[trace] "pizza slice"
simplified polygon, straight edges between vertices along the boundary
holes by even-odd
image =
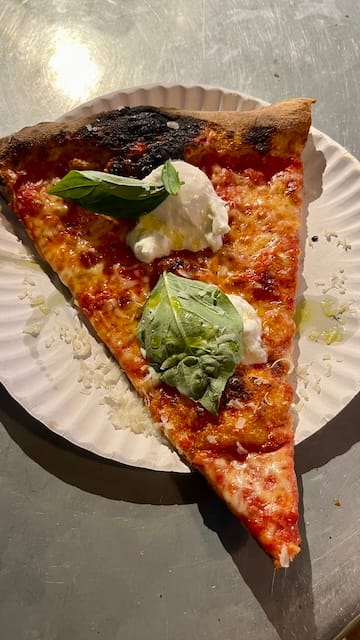
[[[143,106],[116,110],[57,123],[44,123],[25,129],[0,141],[0,190],[39,252],[69,289],[82,313],[119,363],[176,450],[193,468],[198,469],[279,567],[286,567],[299,551],[298,496],[293,460],[294,440],[290,409],[294,392],[288,378],[292,368],[293,317],[298,265],[303,173],[301,157],[310,125],[311,99],[293,99],[250,112],[191,112]]]

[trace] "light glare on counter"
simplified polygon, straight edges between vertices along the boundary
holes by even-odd
[[[93,94],[94,90],[99,83],[101,74],[101,70],[97,63],[93,60],[88,46],[75,37],[68,31],[63,29],[59,29],[55,37],[55,50],[49,61],[49,67],[50,71],[54,76],[54,83],[65,95],[74,100],[85,100]]]

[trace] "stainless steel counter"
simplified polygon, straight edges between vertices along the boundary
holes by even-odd
[[[303,552],[289,569],[275,574],[270,562],[198,476],[143,471],[104,461],[77,449],[50,432],[30,416],[2,389],[0,409],[0,637],[4,640],[75,640],[205,639],[328,640],[360,610],[360,446],[359,429],[360,395],[321,431],[297,447],[296,459],[301,495]],[[163,0],[85,0],[76,3],[65,0],[2,0],[0,7],[0,136],[29,124],[55,118],[89,98],[122,88],[153,83],[189,83],[219,85],[273,101],[289,96],[315,96],[314,124],[360,158],[360,60],[359,51],[360,3],[349,0],[180,0],[171,3]]]

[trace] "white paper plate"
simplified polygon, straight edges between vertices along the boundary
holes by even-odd
[[[92,336],[83,339],[90,342],[92,353],[90,357],[74,359],[71,342],[73,327],[81,326],[75,311],[39,266],[27,258],[23,244],[17,238],[22,235],[20,226],[10,226],[7,216],[2,215],[0,229],[0,379],[12,396],[30,413],[51,429],[75,444],[97,454],[126,464],[161,470],[188,472],[188,468],[168,446],[156,437],[133,433],[130,429],[116,429],[110,419],[112,404],[108,399],[109,391],[102,388],[96,373],[98,362],[102,378],[109,367],[110,359]],[[297,342],[295,353],[299,374],[297,388],[299,396],[296,441],[300,442],[322,427],[348,403],[360,388],[359,322],[356,313],[360,306],[360,166],[357,160],[324,134],[312,129],[304,155],[306,218],[304,228],[304,259],[298,299],[315,300],[316,306],[323,298],[325,289],[333,296],[337,307],[351,303],[352,313],[344,312],[344,339],[331,345],[308,340],[309,328],[302,333]],[[223,89],[200,86],[161,86],[157,85],[118,92],[95,100],[71,112],[67,117],[138,104],[205,110],[235,110],[254,109],[264,104],[261,100]],[[32,325],[32,330],[40,329],[38,337],[23,333]],[[142,411],[142,403],[134,396],[135,411]],[[39,295],[43,295],[48,312],[42,307]],[[309,240],[314,236],[318,237],[317,243]]]

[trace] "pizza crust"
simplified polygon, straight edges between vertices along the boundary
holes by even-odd
[[[205,120],[222,128],[227,132],[232,131],[241,139],[242,153],[257,152],[261,154],[270,153],[277,155],[290,155],[303,147],[306,141],[311,120],[311,106],[316,100],[308,98],[298,98],[284,101],[254,110],[238,112],[234,111],[187,111],[187,115]],[[174,109],[174,113],[182,114],[186,112]],[[241,141],[237,140],[237,145]]]
[[[281,156],[289,156],[300,151],[305,144],[310,123],[312,99],[301,98],[288,100],[254,110],[241,112],[233,111],[191,111],[175,109],[152,109],[161,114],[168,115],[170,120],[175,117],[184,118],[194,118],[200,124],[197,130],[188,130],[182,142],[184,149],[194,144],[201,133],[205,134],[205,130],[214,129],[217,135],[217,146],[219,146],[219,136],[224,138],[223,145],[236,147],[238,153],[245,153],[271,154]],[[42,161],[56,162],[61,154],[64,154],[69,146],[75,151],[74,142],[79,141],[78,156],[97,163],[103,166],[122,150],[112,133],[123,117],[135,108],[123,109],[56,122],[46,122],[24,128],[15,134],[6,137],[0,140],[0,168],[17,169]],[[112,131],[103,144],[104,128],[98,125],[104,117],[108,118],[113,115]],[[129,128],[126,145],[139,137],[138,131],[134,134]],[[137,107],[137,112],[148,110],[150,107]],[[175,139],[176,132],[170,129],[168,134]]]

